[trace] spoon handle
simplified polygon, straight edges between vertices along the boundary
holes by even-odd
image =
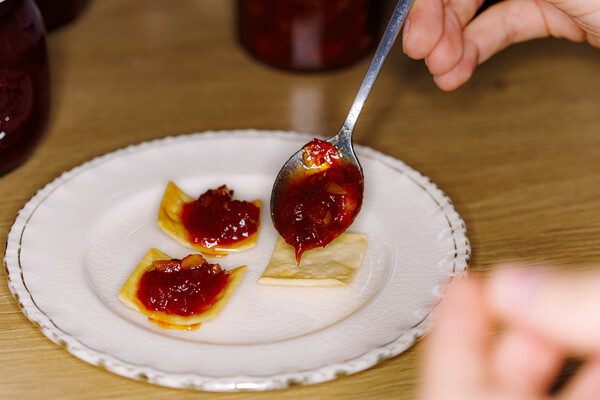
[[[349,139],[352,134],[354,127],[369,94],[388,54],[398,35],[407,14],[412,4],[413,0],[399,0],[390,19],[361,85],[344,123],[339,135],[345,136]]]

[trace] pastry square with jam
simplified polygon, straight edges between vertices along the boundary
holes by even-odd
[[[191,330],[198,328],[202,323],[216,317],[224,307],[236,289],[246,270],[246,265],[227,271],[221,268],[219,264],[209,264],[201,254],[193,254],[181,259],[174,259],[157,249],[153,248],[144,257],[127,280],[119,293],[119,298],[125,305],[146,315],[150,321],[164,328]]]
[[[209,190],[195,200],[176,186],[173,182],[169,182],[162,199],[158,214],[158,224],[161,229],[180,243],[209,257],[220,257],[232,253],[244,251],[254,247],[257,241],[260,227],[260,214],[262,202],[258,200],[251,202],[232,199],[233,192],[224,185],[216,189]]]

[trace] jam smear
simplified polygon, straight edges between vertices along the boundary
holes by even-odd
[[[303,163],[307,169],[284,188],[274,210],[274,226],[286,242],[294,247],[297,262],[299,263],[303,252],[318,247],[325,246],[341,234],[352,224],[362,205],[363,193],[363,179],[359,169],[343,160],[335,147],[326,141],[315,139],[303,147]]]
[[[165,329],[175,329],[185,331],[192,331],[198,329],[201,325],[200,323],[185,325],[180,325],[172,324],[164,322],[150,318],[148,318],[149,321],[159,327]]]
[[[220,245],[231,245],[247,238],[257,232],[259,224],[260,208],[249,202],[232,199],[233,191],[228,189],[225,184],[216,189],[212,189],[201,195],[197,200],[184,204],[181,214],[181,221],[187,231],[189,241],[201,245],[206,248],[210,248]]]
[[[216,303],[229,281],[229,276],[226,271],[222,270],[219,264],[209,264],[201,255],[193,254],[182,259],[160,260],[154,261],[150,269],[144,273],[140,279],[136,295],[138,299],[148,311],[156,311],[183,316],[189,316],[206,311]]]

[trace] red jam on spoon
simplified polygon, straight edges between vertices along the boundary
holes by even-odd
[[[273,211],[275,227],[286,242],[295,248],[296,259],[299,264],[303,252],[315,248],[325,246],[345,231],[353,222],[361,207],[363,198],[363,180],[361,172],[355,165],[345,162],[336,148],[328,142],[318,139],[314,139],[303,147],[302,160],[306,169],[295,175],[290,183],[283,189],[276,207]]]

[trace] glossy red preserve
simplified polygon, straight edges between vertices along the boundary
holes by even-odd
[[[207,310],[218,300],[220,295],[226,287],[230,276],[216,264],[210,264],[200,257],[192,255],[187,257],[182,260],[178,259],[154,261],[150,270],[145,272],[140,279],[136,295],[139,301],[149,310],[159,311],[169,314],[188,316],[201,313]],[[195,263],[200,258],[201,262]]]
[[[49,86],[49,71],[44,29],[39,12],[33,0],[0,0],[0,174],[8,171],[22,163],[31,153],[42,137],[48,119],[50,99]]]
[[[306,71],[319,71],[335,69],[349,65],[363,57],[374,47],[378,34],[382,1],[378,0],[237,0],[237,35],[243,46],[256,58],[273,66],[289,70]]]
[[[298,174],[290,184],[283,189],[274,211],[274,226],[286,242],[295,248],[296,258],[299,264],[303,252],[313,248],[325,246],[342,233],[352,224],[362,205],[363,193],[363,181],[361,172],[358,168],[343,161],[338,152],[330,143],[315,139],[303,147],[303,163],[308,167],[303,174]]]
[[[224,185],[216,189],[209,190],[193,202],[184,203],[181,215],[181,221],[187,231],[190,242],[199,244],[208,249],[219,245],[231,245],[257,232],[259,223],[260,208],[249,202],[232,199],[233,192]]]

